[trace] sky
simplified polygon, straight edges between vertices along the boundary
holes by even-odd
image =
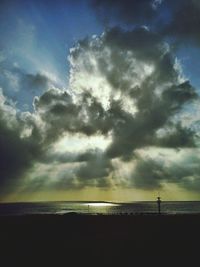
[[[200,200],[200,104],[199,100],[200,88],[200,4],[198,0],[77,0],[47,0],[1,0],[0,5],[0,182],[0,202],[67,200],[117,201],[121,202],[143,200],[154,200],[159,193],[164,200]]]

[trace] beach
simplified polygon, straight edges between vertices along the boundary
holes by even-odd
[[[14,216],[4,216],[0,217],[0,222],[1,258],[6,257],[7,261],[15,261],[15,263],[20,263],[29,261],[34,262],[42,261],[56,264],[65,261],[72,266],[78,263],[85,264],[93,263],[93,267],[99,265],[104,266],[108,264],[113,265],[117,263],[133,266],[136,262],[140,264],[146,263],[165,264],[174,261],[192,263],[198,255],[199,251],[198,243],[200,239],[200,214],[186,215],[127,215],[82,215],[73,213],[64,215],[36,215]]]

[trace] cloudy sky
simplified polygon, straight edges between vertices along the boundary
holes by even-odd
[[[0,182],[0,201],[78,200],[96,200],[119,201],[154,200],[159,191],[164,200],[200,200],[200,31],[200,0],[75,0],[39,0],[1,0],[0,5]]]

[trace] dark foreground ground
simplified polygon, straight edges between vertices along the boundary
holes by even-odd
[[[56,266],[116,266],[117,263],[121,266],[182,266],[183,263],[189,266],[196,266],[196,260],[200,261],[200,215],[140,215],[130,216],[108,215],[104,216],[72,215],[35,215],[12,217],[0,217],[0,263],[6,260],[6,264],[0,264],[0,266],[18,266],[26,264],[26,266],[46,266],[50,263]]]

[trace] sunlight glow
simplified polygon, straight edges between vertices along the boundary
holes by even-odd
[[[79,135],[67,135],[64,137],[54,145],[55,152],[56,151],[61,152],[65,152],[67,151],[72,152],[76,152],[83,151],[89,149],[94,149],[98,148],[104,150],[105,150],[108,145],[110,144],[111,140],[111,138],[110,137],[98,136],[87,137]]]

